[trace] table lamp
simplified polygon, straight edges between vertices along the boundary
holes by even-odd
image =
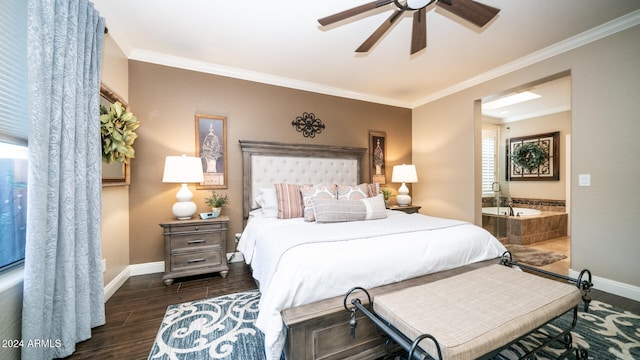
[[[173,205],[172,210],[175,217],[180,220],[189,220],[196,213],[197,207],[195,203],[191,201],[193,194],[187,187],[187,183],[199,183],[204,181],[202,163],[201,159],[197,157],[183,156],[167,156],[165,160],[163,179],[163,183],[182,183],[181,187],[176,196],[177,202]]]
[[[392,178],[391,181],[395,183],[401,182],[402,184],[398,190],[398,194],[396,197],[397,204],[400,206],[408,206],[411,202],[411,198],[409,195],[409,190],[405,183],[413,183],[418,182],[417,174],[416,170],[415,165],[404,165],[397,165],[393,166]]]

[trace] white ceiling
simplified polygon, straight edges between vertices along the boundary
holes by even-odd
[[[571,79],[569,75],[563,77],[535,84],[528,84],[522,87],[484,98],[483,103],[518,93],[525,90],[541,97],[534,99],[519,103],[489,110],[483,109],[483,115],[489,117],[485,121],[497,124],[501,124],[538,117],[571,110]]]
[[[395,6],[391,4],[359,16],[324,28],[317,23],[317,19],[363,4],[370,0],[247,0],[243,1],[199,0],[93,0],[96,7],[106,19],[109,33],[130,59],[154,63],[384,104],[412,108],[433,100],[640,23],[640,0],[478,0],[483,3],[501,9],[498,17],[481,29],[441,9],[431,7],[427,15],[427,49],[410,56],[411,26],[411,12],[407,12],[367,54],[357,54],[353,51],[390,15]]]

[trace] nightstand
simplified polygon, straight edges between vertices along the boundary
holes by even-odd
[[[413,205],[411,205],[403,206],[394,205],[387,208],[391,210],[402,211],[408,214],[417,213],[418,213],[421,206]]]
[[[175,278],[215,272],[220,272],[221,277],[226,277],[229,270],[226,257],[226,238],[229,220],[228,216],[220,216],[214,219],[200,220],[177,220],[159,224],[163,229],[165,253],[165,274],[163,278],[164,285],[171,285]]]

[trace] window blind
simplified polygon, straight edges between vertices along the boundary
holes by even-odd
[[[495,195],[493,191],[492,185],[497,179],[496,143],[497,139],[494,132],[483,130],[482,135],[482,196],[491,196]]]
[[[0,5],[0,141],[17,144],[26,145],[28,136],[27,59],[27,1],[21,0],[1,0]]]

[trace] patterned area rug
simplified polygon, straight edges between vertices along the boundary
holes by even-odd
[[[259,298],[260,294],[258,290],[252,290],[218,297],[168,306],[167,310],[148,359],[178,359],[182,360],[219,359],[250,359],[261,360],[266,358],[263,347],[264,339],[263,333],[254,326],[258,313]]]
[[[258,360],[265,359],[263,347],[264,338],[262,332],[253,326],[258,312],[259,294],[258,290],[254,290],[214,298],[169,306],[148,359],[170,359],[174,360],[199,359]],[[577,327],[572,331],[573,343],[589,351],[589,359],[640,359],[640,315],[621,311],[605,303],[592,301],[588,313],[580,312]],[[520,343],[502,352],[493,359],[515,359],[527,349],[539,342],[537,336],[530,336]],[[569,324],[570,319],[565,316],[544,327],[545,331]],[[538,357],[539,360],[550,359],[561,350],[550,349],[547,353]]]
[[[544,266],[567,258],[567,256],[565,255],[553,252],[540,250],[522,245],[508,245],[504,246],[511,252],[514,261],[516,261],[534,266]]]

